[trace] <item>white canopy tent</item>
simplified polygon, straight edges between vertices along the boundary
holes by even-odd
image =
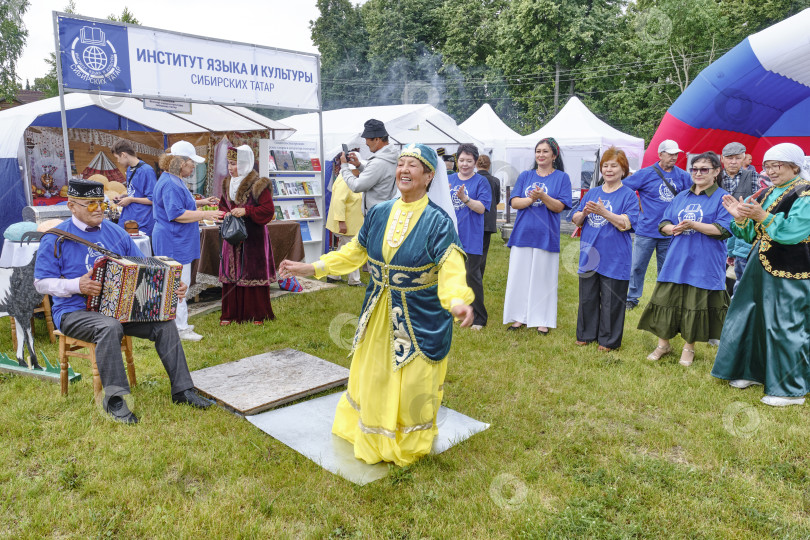
[[[523,139],[521,135],[513,130],[501,120],[489,104],[484,104],[466,120],[458,126],[465,131],[483,142],[492,161],[495,164],[506,160],[505,150],[508,141],[517,141]]]
[[[404,104],[400,105],[365,107],[341,109],[323,112],[323,138],[326,160],[341,151],[341,145],[346,143],[350,148],[359,147],[364,158],[370,157],[369,151],[360,135],[365,121],[374,118],[383,122],[389,135],[390,142],[401,147],[410,143],[422,143],[435,148],[444,146],[449,153],[454,153],[460,143],[473,143],[482,149],[485,144],[460,128],[451,117],[428,104]],[[279,121],[295,130],[290,140],[315,140],[318,132],[318,116],[315,112],[287,117]]]
[[[267,118],[244,107],[194,103],[191,114],[171,113],[144,109],[142,100],[135,98],[72,93],[65,95],[65,108],[68,128],[118,131],[149,132],[165,136],[175,134],[198,134],[239,131],[258,131],[269,130],[271,138],[287,138],[293,131],[290,127]],[[22,207],[31,204],[31,189],[27,167],[24,136],[29,127],[42,127],[61,128],[61,123],[59,98],[55,97],[16,107],[0,112],[0,183],[3,194],[0,198],[0,210],[4,217],[0,225],[1,230],[9,224],[20,220]],[[59,174],[65,175],[64,171],[60,169]]]
[[[537,131],[519,139],[507,141],[506,156],[509,163],[518,171],[529,169],[534,165],[534,148],[538,141],[547,137],[552,137],[560,144],[565,170],[569,174],[574,190],[579,187],[583,170],[595,170],[591,164],[596,160],[597,152],[600,154],[610,147],[615,146],[626,153],[631,170],[640,168],[644,150],[644,140],[624,133],[612,127],[595,116],[575,95],[568,102],[553,119]]]

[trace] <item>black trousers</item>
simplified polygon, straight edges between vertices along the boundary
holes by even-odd
[[[494,234],[493,232],[489,232],[485,231],[483,238],[483,252],[481,266],[481,273],[482,279],[485,272],[489,247],[492,234]]]
[[[488,315],[484,303],[483,280],[483,275],[481,266],[484,255],[479,255],[467,254],[466,264],[465,262],[467,284],[474,292],[475,298],[472,304],[474,312],[474,319],[473,324],[484,326],[487,324]]]
[[[629,280],[618,280],[607,277],[594,272],[586,274],[579,274],[579,300],[576,335],[578,341],[589,342],[597,341],[600,345],[612,349],[617,349],[621,345]]]
[[[176,325],[174,321],[154,322],[137,322],[121,323],[111,317],[96,312],[76,311],[61,316],[60,330],[67,336],[96,344],[96,360],[104,392],[105,403],[112,396],[130,394],[130,389],[120,349],[123,336],[127,335],[149,340],[155,343],[157,352],[169,377],[172,394],[190,389],[194,386],[188,367]]]

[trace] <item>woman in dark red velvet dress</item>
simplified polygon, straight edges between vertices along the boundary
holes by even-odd
[[[224,326],[234,322],[251,321],[255,324],[261,324],[266,319],[274,319],[270,298],[270,284],[276,281],[275,266],[266,226],[273,218],[275,214],[270,178],[261,178],[253,169],[255,159],[252,149],[244,145],[237,148],[228,148],[228,170],[231,175],[223,180],[222,193],[219,204],[220,210],[244,219],[247,230],[247,239],[240,245],[235,247],[223,241],[222,256],[219,271],[219,280],[222,284],[222,310],[220,324]]]

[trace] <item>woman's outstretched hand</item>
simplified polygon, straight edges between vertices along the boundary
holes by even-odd
[[[279,279],[286,279],[294,276],[303,277],[313,276],[315,273],[314,265],[301,262],[292,261],[285,259],[280,264],[278,269]]]

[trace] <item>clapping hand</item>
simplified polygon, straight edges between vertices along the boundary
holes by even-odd
[[[459,199],[462,203],[466,203],[464,202],[467,201],[467,196],[465,192],[465,186],[461,185],[457,191],[456,194]]]
[[[726,209],[735,219],[739,219],[742,217],[740,213],[740,208],[744,201],[741,196],[738,201],[731,195],[728,194],[723,196],[722,200],[722,204]]]
[[[542,189],[538,188],[529,193],[529,197],[534,201],[536,201],[540,199],[543,193]]]
[[[585,210],[588,214],[593,213],[604,217],[608,212],[600,197],[597,202],[592,201],[588,201],[585,206]]]
[[[694,229],[694,220],[684,220],[679,223],[673,227],[673,232],[672,230],[673,237],[683,233],[684,231]]]

